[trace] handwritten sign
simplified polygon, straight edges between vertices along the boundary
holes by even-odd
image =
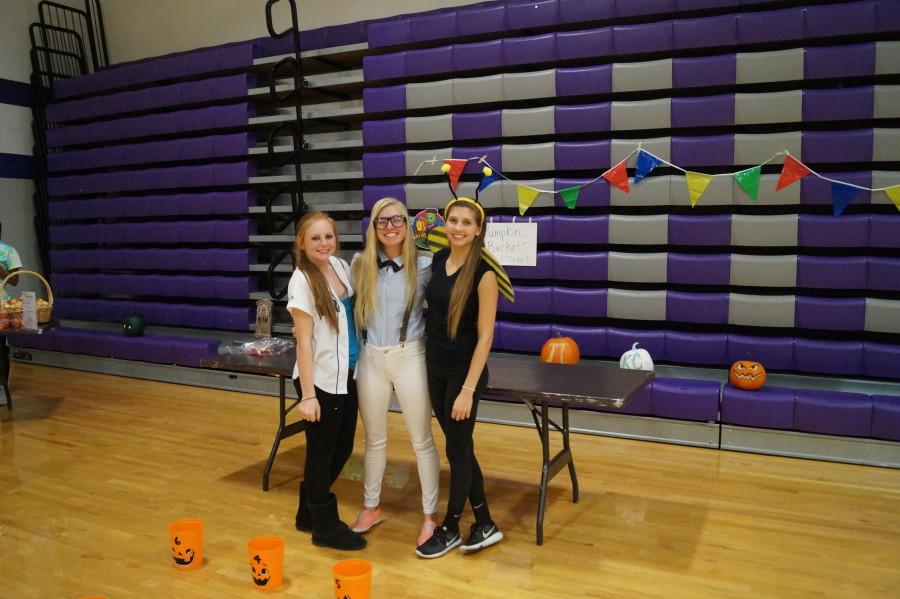
[[[537,223],[530,222],[500,223],[488,222],[485,241],[487,247],[503,266],[536,266],[537,238]]]
[[[22,320],[24,329],[29,330],[37,330],[38,326],[37,320],[36,295],[34,291],[23,291],[21,294],[23,314]]]

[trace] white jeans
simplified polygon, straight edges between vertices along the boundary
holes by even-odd
[[[357,385],[359,400],[359,409],[365,429],[365,458],[364,507],[373,508],[379,506],[382,484],[386,465],[387,417],[392,388],[396,393],[416,457],[422,494],[423,513],[433,515],[436,511],[439,481],[439,459],[431,431],[432,410],[427,383],[424,340],[419,340],[399,345],[385,347],[363,346],[357,368]]]

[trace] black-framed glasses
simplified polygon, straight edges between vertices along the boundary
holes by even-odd
[[[406,223],[406,217],[402,215],[395,215],[387,217],[375,217],[374,222],[375,228],[380,229],[387,229],[389,222],[392,227],[400,227]]]

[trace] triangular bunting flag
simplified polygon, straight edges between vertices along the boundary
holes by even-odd
[[[663,162],[660,159],[644,150],[639,150],[636,161],[636,168],[633,180],[633,184],[636,185],[648,175],[653,170]]]
[[[690,198],[691,207],[694,208],[710,183],[713,177],[712,175],[705,174],[688,171],[685,171],[686,182]]]
[[[468,161],[464,159],[445,159],[442,168],[442,172],[448,173],[451,188],[456,189],[461,175],[466,166]]]
[[[833,214],[836,217],[841,215],[860,190],[855,187],[841,183],[836,182],[832,182],[831,189],[832,194]]]
[[[747,194],[754,203],[757,199],[761,175],[761,166],[757,166],[733,174],[733,177],[738,184]]]
[[[482,178],[478,186],[477,191],[480,192],[482,191],[500,178],[496,173],[492,173],[491,175],[487,175]]]
[[[779,180],[776,186],[776,191],[788,186],[798,180],[806,176],[811,173],[810,169],[794,158],[790,155],[787,155],[784,162],[782,171],[780,175]]]
[[[558,191],[568,209],[574,209],[576,206],[581,187],[582,186],[572,186]]]
[[[626,193],[629,192],[628,178],[626,166],[626,162],[623,160],[604,173],[603,173],[602,177]]]
[[[897,208],[900,211],[900,185],[896,185],[898,186],[893,186],[886,189],[885,190],[886,195],[888,196]]]
[[[539,190],[521,185],[517,185],[516,188],[517,192],[518,206],[520,215],[524,215],[525,213],[530,207],[540,192]]]
[[[515,291],[507,274],[498,260],[486,247],[482,247],[482,257],[490,268],[495,271],[498,279],[499,292],[511,302],[515,302]],[[437,252],[450,246],[446,235],[446,231],[443,225],[439,225],[432,228],[427,235],[427,243],[432,252]]]

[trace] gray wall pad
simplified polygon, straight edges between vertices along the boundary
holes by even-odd
[[[736,57],[736,82],[740,84],[782,81],[802,80],[804,76],[804,48],[764,52],[738,53]]]
[[[610,244],[663,245],[668,244],[668,215],[635,216],[617,215],[610,215],[608,222],[608,238]]]
[[[659,89],[671,89],[673,80],[672,71],[672,58],[653,61],[629,63],[613,63],[612,68],[612,92],[618,92]]]
[[[607,316],[611,318],[646,320],[656,320],[661,321],[666,320],[666,294],[665,290],[655,291],[639,291],[615,289],[609,288],[607,294]]]
[[[767,296],[730,293],[729,298],[729,324],[749,326],[778,327],[793,328],[795,321],[795,295]]]
[[[775,246],[796,247],[798,238],[798,215],[790,215],[756,216],[734,214],[731,221],[731,241],[734,246]]]
[[[889,333],[900,333],[900,301],[872,298],[866,298],[865,325],[865,331]]]
[[[783,92],[761,93],[741,93],[735,94],[735,121],[735,125],[798,122],[802,121],[802,103],[803,97],[802,90],[781,91]]]
[[[638,254],[618,252],[608,252],[608,281],[657,283],[664,283],[667,279],[667,252]]]
[[[730,264],[730,285],[746,286],[795,287],[797,275],[797,255],[767,256],[732,254]]]

